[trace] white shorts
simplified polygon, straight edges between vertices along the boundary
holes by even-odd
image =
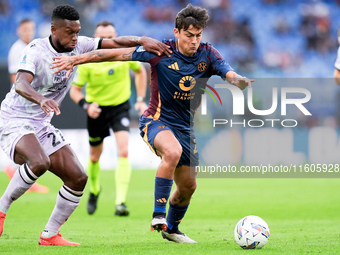
[[[25,135],[29,134],[34,133],[42,146],[45,152],[48,156],[52,154],[64,146],[68,144],[65,140],[60,130],[56,129],[51,123],[47,122],[42,122],[32,121],[25,119],[20,119],[16,118],[10,119],[0,117],[0,146],[5,153],[14,161],[15,147],[18,141]]]

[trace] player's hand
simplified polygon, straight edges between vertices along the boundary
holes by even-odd
[[[59,115],[61,113],[59,108],[59,104],[55,101],[54,100],[45,98],[46,99],[41,100],[40,105],[41,109],[48,115],[50,115],[51,112],[53,112],[57,115]]]
[[[92,102],[94,103],[89,104],[89,106],[87,110],[87,112],[90,118],[94,119],[98,118],[102,110],[96,102]]]
[[[167,45],[155,39],[149,37],[143,36],[140,40],[140,44],[143,46],[146,51],[153,53],[159,56],[160,56],[163,54],[164,54],[169,57],[171,56],[172,51],[170,50],[170,46]]]
[[[66,79],[68,79],[71,72],[73,70],[74,64],[72,57],[66,56],[61,56],[57,57],[53,57],[54,61],[51,64],[50,69],[59,68],[52,73],[55,74],[63,70],[65,70],[67,71],[66,75]]]
[[[139,116],[141,116],[148,107],[146,103],[143,101],[139,101],[137,102],[136,102],[134,106],[135,108],[135,110],[139,111]]]
[[[255,81],[254,79],[249,79],[249,78],[237,75],[232,81],[230,81],[231,84],[236,86],[240,88],[242,90],[243,90],[247,87],[251,87],[251,83]]]

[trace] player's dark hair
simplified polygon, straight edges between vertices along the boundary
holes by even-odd
[[[52,13],[51,20],[52,22],[61,19],[72,20],[74,21],[79,20],[79,14],[77,10],[72,6],[67,4],[63,5],[60,5],[55,7]]]
[[[19,24],[19,26],[25,23],[32,22],[34,22],[30,19],[26,18],[22,20],[21,20]]]
[[[184,29],[182,30],[186,30],[188,29],[190,25],[192,25],[197,29],[205,28],[209,19],[208,11],[206,9],[189,4],[177,14],[175,23],[175,27],[179,30]]]
[[[115,26],[112,22],[104,20],[102,22],[101,20],[98,24],[97,22],[96,28],[98,28],[100,26],[106,27],[109,26],[113,26],[115,29]]]

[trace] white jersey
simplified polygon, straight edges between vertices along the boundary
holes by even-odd
[[[10,74],[15,74],[17,71],[21,58],[23,51],[27,45],[25,42],[20,39],[14,43],[10,49],[8,56],[8,70]]]
[[[340,48],[339,46],[337,53],[337,57],[335,61],[335,64],[334,65],[336,69],[340,70]]]
[[[45,97],[56,101],[60,105],[65,96],[72,84],[73,78],[76,72],[77,66],[74,67],[68,79],[66,79],[66,71],[64,70],[56,74],[52,74],[54,70],[50,69],[53,57],[58,56],[66,55],[70,56],[77,55],[97,49],[100,38],[91,38],[83,36],[79,36],[76,46],[71,52],[65,53],[58,53],[52,45],[50,37],[40,39],[36,39],[27,45],[23,52],[21,61],[19,64],[18,71],[29,72],[34,76],[31,85],[34,89]],[[50,121],[53,115],[53,114],[48,115],[41,109],[40,105],[34,103],[30,101],[18,94],[13,86],[11,90],[1,104],[1,109],[0,116],[4,118],[14,118],[29,119],[35,121]]]

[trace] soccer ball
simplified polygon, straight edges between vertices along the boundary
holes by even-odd
[[[235,240],[240,247],[246,249],[255,249],[255,248],[259,249],[263,247],[267,242],[270,234],[268,225],[263,219],[257,216],[251,216],[247,216],[241,219],[236,225],[234,232]]]

